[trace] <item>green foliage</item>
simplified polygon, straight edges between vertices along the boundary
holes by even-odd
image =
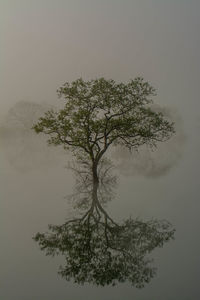
[[[154,88],[150,86],[148,82],[144,82],[142,78],[137,78],[126,84],[100,78],[95,80],[87,81],[79,79],[71,83],[65,83],[58,91],[58,95],[66,100],[64,108],[57,112],[50,110],[39,121],[34,127],[37,133],[42,132],[50,136],[48,140],[50,144],[57,145],[62,145],[68,149],[70,148],[76,156],[83,155],[87,155],[94,161],[98,161],[112,143],[115,145],[120,144],[130,149],[135,149],[144,144],[155,146],[158,141],[164,141],[168,139],[174,131],[173,124],[168,122],[161,113],[153,111],[150,106],[152,102],[151,97],[156,95]]]

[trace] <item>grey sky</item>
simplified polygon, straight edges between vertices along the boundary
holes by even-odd
[[[1,40],[0,59],[0,116],[2,125],[4,114],[19,101],[56,103],[62,100],[57,100],[56,89],[64,83],[81,77],[88,79],[102,76],[119,81],[126,81],[139,75],[152,84],[157,90],[155,102],[177,112],[183,122],[182,129],[187,137],[186,142],[181,145],[181,158],[173,168],[164,176],[150,180],[139,176],[120,177],[116,200],[107,207],[116,218],[127,218],[130,214],[144,218],[165,218],[172,222],[177,229],[176,240],[155,254],[155,263],[158,267],[158,275],[145,289],[138,291],[126,284],[113,288],[80,287],[64,281],[55,274],[60,261],[47,258],[39,250],[31,239],[35,232],[45,230],[48,223],[58,224],[63,222],[66,216],[68,207],[64,198],[71,190],[73,182],[72,176],[64,167],[66,161],[59,160],[49,168],[41,167],[24,173],[13,167],[7,158],[6,151],[1,150],[1,171],[0,175],[1,193],[1,224],[0,232],[2,244],[2,253],[0,298],[7,300],[101,299],[127,299],[148,300],[152,299],[177,300],[199,300],[199,253],[200,249],[199,232],[199,186],[200,168],[199,159],[200,143],[199,139],[200,119],[199,79],[200,75],[200,2],[196,0],[122,0],[59,0],[55,1],[49,0],[0,0],[0,36]]]

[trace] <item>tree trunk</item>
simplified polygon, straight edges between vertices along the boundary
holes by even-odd
[[[93,188],[92,197],[94,202],[96,203],[98,201],[97,190],[98,192],[99,180],[97,170],[97,164],[95,161],[92,166],[93,182]]]

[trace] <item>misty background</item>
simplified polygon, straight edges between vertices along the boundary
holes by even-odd
[[[199,263],[200,242],[199,233],[199,191],[200,165],[199,161],[200,143],[199,137],[200,121],[199,87],[200,69],[200,38],[199,34],[200,20],[200,2],[196,0],[168,0],[109,0],[105,1],[89,0],[60,0],[56,1],[48,0],[0,0],[1,67],[0,78],[0,161],[1,165],[0,178],[1,191],[0,208],[1,265],[0,278],[0,298],[5,300],[102,299],[128,299],[147,300],[152,299],[177,300],[199,299]],[[66,197],[73,191],[74,179],[70,170],[65,167],[72,156],[60,148],[46,146],[46,137],[35,135],[31,128],[36,119],[51,107],[62,107],[63,100],[57,98],[56,91],[63,83],[82,77],[86,80],[102,77],[124,82],[137,76],[141,76],[156,88],[155,109],[161,110],[169,119],[175,122],[176,134],[171,140],[158,146],[153,152],[144,147],[139,153],[130,154],[118,147],[112,154],[118,176],[118,186],[115,199],[107,205],[110,214],[119,221],[131,216],[147,220],[152,218],[167,219],[176,227],[175,241],[154,252],[155,264],[158,268],[157,276],[143,290],[138,290],[127,284],[121,284],[115,287],[97,288],[89,285],[79,286],[65,281],[57,275],[58,266],[62,263],[61,259],[45,257],[31,237],[37,232],[46,230],[48,224],[61,224],[69,215],[74,213]]]

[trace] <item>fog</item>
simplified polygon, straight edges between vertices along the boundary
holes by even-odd
[[[177,300],[199,299],[199,253],[200,249],[199,228],[199,179],[200,175],[199,156],[200,145],[199,134],[200,107],[199,102],[199,77],[200,63],[199,16],[200,6],[198,1],[194,0],[159,1],[155,0],[126,1],[70,1],[16,1],[1,1],[1,74],[0,152],[1,170],[0,174],[1,194],[1,226],[0,230],[1,244],[0,298],[5,300],[101,299],[130,299],[145,300],[154,299]],[[57,275],[58,266],[64,261],[59,257],[51,258],[44,255],[32,238],[38,231],[44,232],[49,224],[61,224],[75,213],[67,196],[73,193],[75,179],[67,164],[72,159],[71,154],[58,147],[48,146],[45,136],[35,134],[31,128],[33,124],[47,109],[63,106],[63,100],[57,98],[56,91],[64,82],[79,78],[90,79],[101,77],[111,78],[119,82],[125,82],[139,75],[156,87],[157,95],[154,99],[154,109],[162,111],[164,115],[175,123],[176,134],[167,143],[160,143],[154,151],[144,147],[137,153],[130,153],[118,148],[109,153],[116,168],[117,186],[114,199],[107,203],[106,210],[118,221],[126,219],[130,216],[148,221],[153,218],[170,220],[176,230],[175,239],[153,253],[157,274],[145,288],[139,290],[126,283],[120,284],[114,287],[97,287],[87,284],[83,286],[68,282]]]

